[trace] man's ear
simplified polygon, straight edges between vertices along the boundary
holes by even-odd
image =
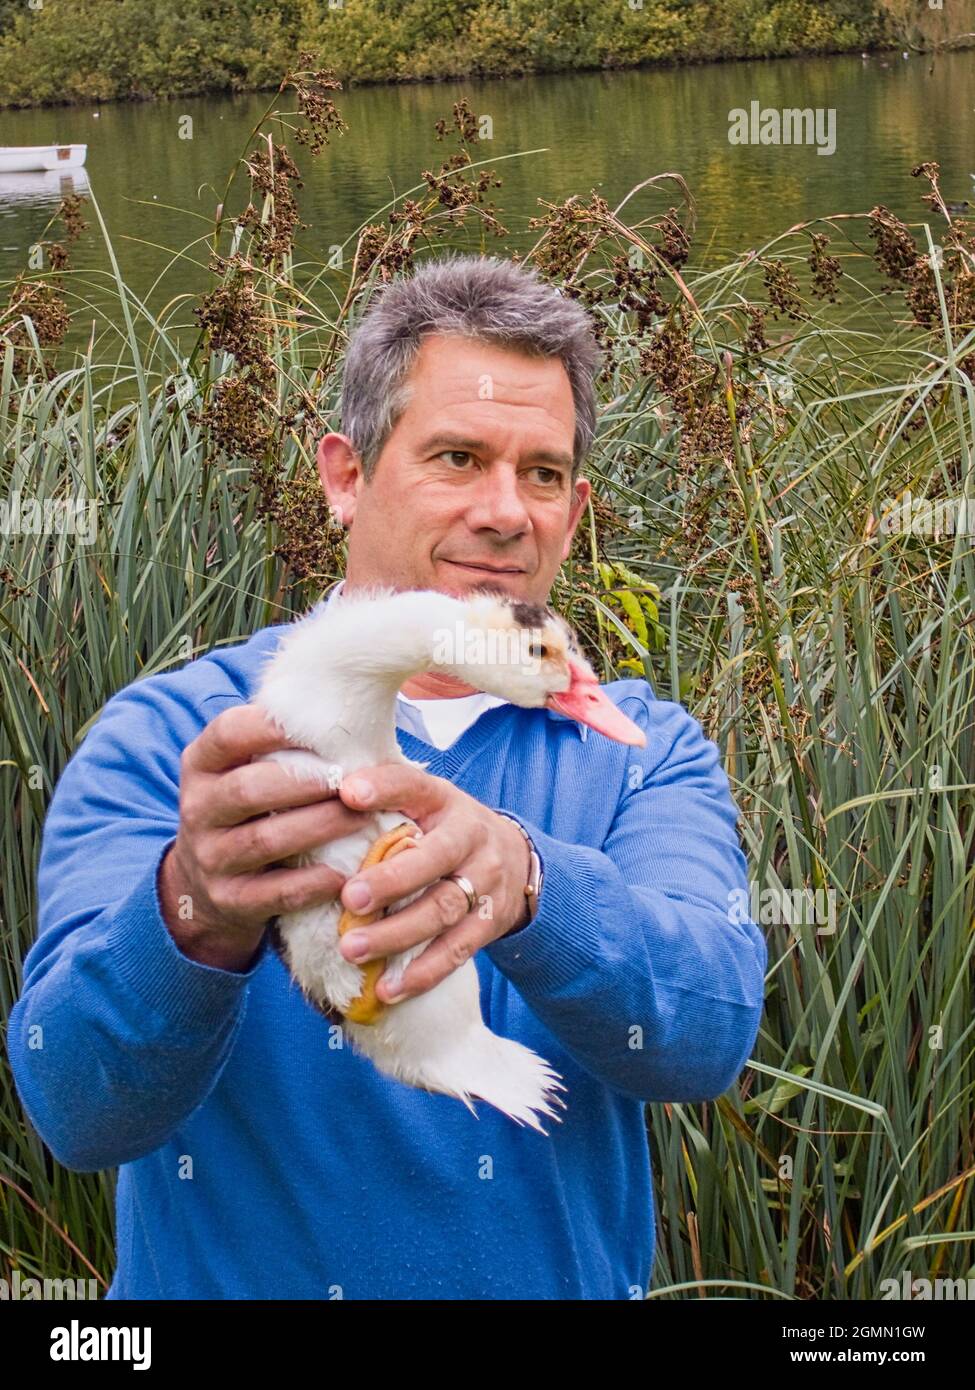
[[[364,480],[359,457],[347,436],[334,432],[326,435],[320,440],[317,450],[317,462],[320,479],[333,512],[342,526],[351,527],[355,516],[359,491]]]
[[[574,494],[570,509],[569,520],[561,558],[563,562],[569,555],[574,535],[582,515],[588,503],[591,492],[591,485],[588,480],[581,478],[574,483]]]

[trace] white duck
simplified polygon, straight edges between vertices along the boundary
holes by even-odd
[[[295,623],[284,635],[261,675],[254,699],[300,747],[267,754],[301,778],[311,778],[333,789],[352,771],[388,762],[427,767],[404,756],[395,736],[397,692],[410,677],[429,670],[448,674],[478,689],[531,709],[548,705],[621,742],[643,745],[645,735],[604,695],[569,626],[553,611],[482,586],[462,599],[436,591],[355,590]],[[559,1119],[552,1104],[566,1105],[554,1092],[565,1089],[558,1074],[531,1049],[490,1032],[481,1018],[478,970],[471,959],[430,990],[391,1006],[376,999],[375,984],[385,970],[397,977],[429,942],[361,967],[343,958],[338,941],[347,929],[375,921],[382,912],[358,916],[336,901],[280,916],[270,934],[275,948],[310,1002],[333,1021],[339,1021],[353,1045],[384,1073],[407,1084],[458,1097],[476,1115],[469,1098],[479,1098],[545,1134],[535,1112]],[[396,810],[374,813],[359,831],[286,863],[325,863],[347,877],[369,864],[414,846],[422,831]],[[386,909],[390,916],[422,895],[418,891]]]

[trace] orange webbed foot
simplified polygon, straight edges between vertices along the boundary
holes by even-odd
[[[386,967],[387,957],[380,957],[367,962],[362,966],[364,978],[362,993],[351,1002],[344,1015],[348,1021],[367,1025],[374,1024],[387,1006],[376,996],[376,986]],[[362,860],[360,870],[390,858],[403,851],[417,846],[418,828],[411,822],[403,822],[377,839]],[[339,921],[338,932],[340,938],[352,929],[370,925],[382,917],[384,910],[380,909],[360,915],[346,908]]]

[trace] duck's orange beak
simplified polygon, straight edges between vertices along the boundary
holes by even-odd
[[[568,662],[572,681],[567,691],[554,693],[546,699],[546,706],[566,715],[621,743],[641,747],[646,745],[646,735],[635,723],[622,713],[601,688],[593,673],[570,658]]]

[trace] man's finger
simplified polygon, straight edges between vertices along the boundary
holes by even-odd
[[[422,825],[422,819],[441,808],[446,794],[453,785],[416,767],[394,764],[383,764],[359,770],[346,776],[340,784],[339,793],[343,801],[354,810],[385,808],[401,810]],[[365,796],[359,791],[360,786],[370,788],[370,794]]]
[[[473,956],[485,943],[485,924],[475,918],[467,917],[457,925],[440,934],[411,962],[398,980],[387,970],[378,982],[377,995],[386,1003],[420,994],[436,986]]]
[[[433,884],[414,901],[391,916],[382,918],[364,928],[347,933],[343,939],[342,954],[360,965],[371,959],[399,954],[459,924],[471,914],[465,891],[455,882],[442,879]],[[364,938],[367,950],[349,955],[348,945],[355,942],[356,938]]]
[[[445,823],[422,836],[416,843],[416,848],[359,871],[350,879],[342,896],[343,905],[355,912],[361,913],[388,905],[445,877],[459,865],[469,859],[476,847],[474,833],[476,822],[465,818],[459,827],[456,821],[449,826]],[[369,891],[368,901],[354,891],[354,884],[364,883]]]
[[[255,816],[337,799],[337,792],[317,780],[297,776],[285,766],[274,761],[260,761],[229,769],[204,783],[205,793],[201,793],[201,800],[205,800],[206,824],[217,828],[238,826]]]
[[[249,762],[252,756],[288,747],[294,747],[282,729],[256,705],[242,704],[223,711],[215,717],[187,748],[187,764],[195,770],[210,773],[220,772]]]
[[[325,865],[315,864],[298,868],[287,868],[265,871],[254,876],[240,895],[236,910],[249,921],[266,922],[274,917],[333,902],[337,897],[344,876]]]
[[[256,818],[223,833],[220,838],[221,871],[229,874],[253,872],[263,867],[310,851],[334,840],[351,835],[362,829],[364,817],[333,799],[323,803],[285,811],[277,815]]]

